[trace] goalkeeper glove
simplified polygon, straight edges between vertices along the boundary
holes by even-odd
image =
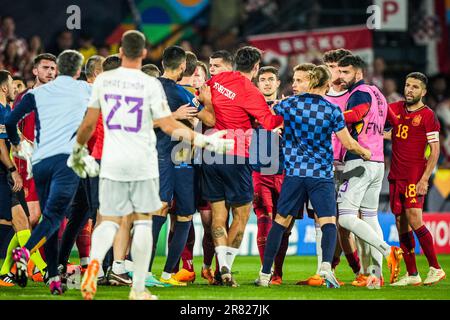
[[[194,140],[194,145],[198,147],[204,148],[207,150],[218,153],[226,153],[234,148],[235,143],[233,139],[225,139],[221,138],[228,132],[226,130],[222,130],[208,136],[201,134],[197,134]]]
[[[99,172],[99,166],[93,157],[89,155],[86,147],[81,145],[77,141],[74,145],[72,153],[67,160],[67,164],[79,177],[83,178],[90,177],[94,177],[98,176]]]

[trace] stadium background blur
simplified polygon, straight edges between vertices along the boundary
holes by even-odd
[[[0,13],[0,69],[9,70],[13,75],[23,78],[28,87],[33,86],[32,61],[37,54],[48,52],[57,55],[65,49],[78,49],[86,59],[95,54],[106,56],[117,53],[120,37],[128,29],[140,29],[146,34],[148,41],[148,56],[144,63],[154,63],[161,68],[160,57],[163,49],[169,45],[176,44],[197,54],[199,59],[207,63],[212,52],[221,49],[233,51],[246,44],[266,43],[264,64],[279,67],[282,82],[280,94],[291,95],[292,68],[300,62],[321,63],[321,52],[335,48],[340,42],[335,40],[357,28],[364,39],[354,40],[363,42],[366,47],[361,54],[367,61],[366,82],[379,86],[390,103],[402,99],[403,83],[406,74],[413,71],[425,72],[430,78],[426,103],[438,115],[441,125],[441,154],[426,202],[425,211],[440,213],[436,225],[442,220],[447,229],[436,230],[446,248],[443,253],[450,253],[450,43],[450,0],[397,0],[393,1],[307,0],[276,1],[272,0],[122,0],[111,1],[66,0],[14,1],[8,0],[2,5]],[[383,24],[381,29],[370,30],[366,24],[371,15],[367,8],[374,4],[380,5]],[[380,198],[380,212],[390,212],[388,183],[385,179]],[[71,5],[79,6],[80,29],[69,30],[67,22],[78,12]],[[390,144],[386,144],[386,178],[390,161]],[[351,38],[346,47],[352,49]],[[278,46],[280,50],[269,49]],[[287,36],[290,42],[285,42]]]

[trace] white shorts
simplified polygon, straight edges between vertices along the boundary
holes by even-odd
[[[365,167],[365,171],[361,177],[353,177],[343,183],[338,190],[337,202],[339,210],[364,211],[378,211],[379,197],[384,176],[384,163],[365,161],[360,159],[347,161],[344,167],[344,173],[359,166]]]
[[[139,181],[124,182],[120,181],[115,181],[104,178],[100,178],[99,187],[99,203],[100,201],[99,211],[102,216],[113,216],[120,217],[135,213],[151,213],[159,210],[162,206],[162,205],[159,195],[159,178]]]

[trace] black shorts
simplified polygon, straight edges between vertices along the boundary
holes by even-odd
[[[12,208],[20,204],[28,218],[29,216],[29,212],[28,207],[26,203],[25,194],[23,188],[18,192],[12,192],[13,181],[6,175],[0,174],[0,219],[11,221],[12,219],[12,213],[11,208]]]
[[[233,159],[226,159],[227,161],[220,164],[216,163],[212,164],[202,164],[202,187],[203,199],[212,202],[223,201],[224,199],[226,203],[232,205],[237,205],[249,203],[253,202],[253,192],[252,171],[251,167],[248,163],[248,160],[241,157],[233,157]]]
[[[197,188],[195,180],[196,174],[194,167],[186,164],[178,165],[173,164],[170,160],[166,162],[159,158],[159,165],[160,197],[161,201],[171,204],[173,199],[175,202],[175,206],[173,211],[171,211],[174,215],[186,216],[193,215],[196,211],[196,201],[195,192]]]
[[[319,218],[326,217],[336,216],[336,204],[334,184],[333,179],[324,179],[304,177],[286,176],[283,183],[277,207],[277,213],[286,218],[289,215],[296,217],[301,208],[307,203],[307,199],[309,198],[316,213]]]

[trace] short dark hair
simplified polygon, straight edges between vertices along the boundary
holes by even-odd
[[[121,41],[121,45],[124,55],[128,58],[132,59],[136,59],[142,56],[142,52],[146,45],[146,39],[144,34],[139,31],[135,30],[129,30],[123,34]]]
[[[147,65],[142,66],[141,71],[150,76],[155,77],[159,77],[161,73],[158,67],[154,64],[145,64]]]
[[[48,60],[56,63],[56,59],[57,60],[56,56],[50,53],[44,53],[37,55],[33,60],[33,68],[36,68],[42,60]]]
[[[25,83],[25,81],[23,77],[19,76],[13,76],[12,79],[13,77],[13,81],[20,81],[24,83]]]
[[[95,70],[100,67],[101,68],[102,68],[102,64],[105,59],[101,56],[97,55],[92,55],[87,61],[85,65],[85,71],[84,69],[87,78],[90,78],[95,75],[94,74]]]
[[[420,72],[411,72],[413,73],[409,73],[406,77],[406,79],[411,78],[417,79],[417,80],[421,81],[424,85],[426,87],[428,83],[428,79],[426,75]]]
[[[75,50],[65,50],[57,57],[57,62],[58,70],[60,75],[75,76],[77,72],[81,69],[83,62],[84,57],[81,53]]]
[[[330,50],[324,53],[323,58],[323,62],[326,63],[335,63],[337,62],[344,57],[348,55],[352,55],[352,53],[351,51],[346,49],[340,48],[341,49],[331,50]]]
[[[236,70],[246,73],[251,71],[257,63],[261,62],[261,51],[255,47],[249,46],[244,46],[237,51],[235,55],[234,61]]]
[[[295,66],[293,69],[294,72],[301,71],[308,72],[312,70],[316,67],[316,65],[312,63],[302,63],[300,64]]]
[[[5,70],[0,70],[0,85],[3,85],[7,80],[8,82],[9,76],[10,78],[11,74],[9,71]]]
[[[184,76],[188,77],[192,76],[195,72],[197,65],[197,61],[198,61],[197,57],[194,53],[190,51],[186,51],[186,69],[183,75]]]
[[[210,56],[210,59],[217,59],[219,58],[223,60],[224,62],[233,66],[234,60],[233,54],[226,50],[219,50],[219,51],[212,52],[214,53]]]
[[[184,49],[178,46],[170,46],[165,49],[163,53],[162,61],[164,70],[165,69],[174,70],[178,68],[186,59],[186,53]]]
[[[262,74],[267,73],[271,73],[275,75],[278,81],[279,78],[278,69],[272,66],[264,66],[266,67],[261,67],[258,72],[257,77],[258,79]]]
[[[107,71],[111,70],[116,69],[121,66],[121,58],[116,54],[108,56],[103,62],[102,65],[103,71]]]
[[[338,61],[338,66],[340,67],[344,67],[351,66],[357,69],[364,69],[366,68],[366,64],[362,58],[360,56],[356,55],[347,55],[343,57]]]

